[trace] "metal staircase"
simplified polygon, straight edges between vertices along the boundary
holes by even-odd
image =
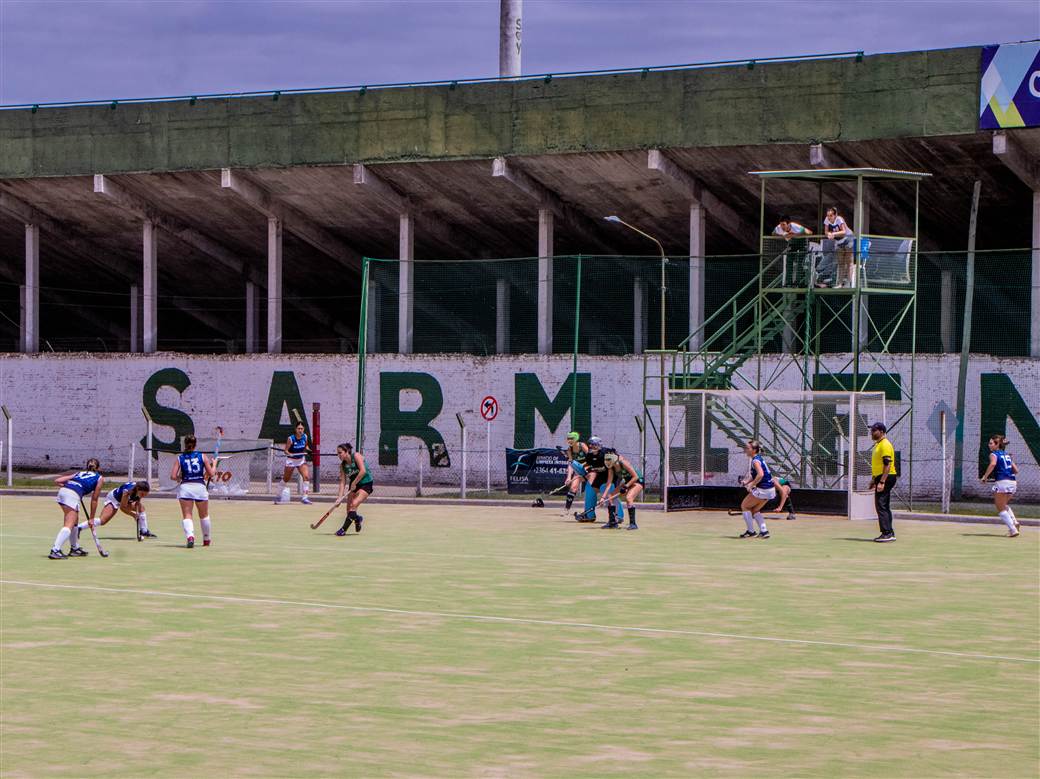
[[[730,389],[739,370],[747,361],[782,339],[785,329],[795,330],[797,319],[807,311],[807,294],[778,294],[784,288],[783,257],[781,253],[764,266],[758,275],[750,281],[709,317],[678,346],[677,354],[681,370],[671,378],[673,388],[703,389]],[[690,370],[698,362],[704,367],[700,373],[694,373]],[[691,349],[691,344],[700,344],[699,348]],[[782,305],[775,304],[778,298],[782,300]]]

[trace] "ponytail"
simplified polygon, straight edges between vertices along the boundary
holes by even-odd
[[[995,434],[990,436],[990,440],[996,444],[998,449],[1002,450],[1006,448],[1007,444],[1007,439],[1004,435],[1000,434]]]

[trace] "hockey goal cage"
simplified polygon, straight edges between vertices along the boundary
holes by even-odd
[[[884,392],[680,389],[670,389],[665,396],[665,504],[670,510],[706,506],[697,496],[710,489],[740,487],[740,479],[749,472],[749,460],[742,450],[749,439],[757,440],[774,476],[787,479],[793,489],[821,493],[819,504],[831,506],[834,513],[846,513],[850,519],[866,519],[874,516],[870,461],[872,445],[870,424],[887,421]]]

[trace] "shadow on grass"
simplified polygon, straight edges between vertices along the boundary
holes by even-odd
[[[960,535],[964,537],[983,537],[1004,538],[1008,538],[1008,535],[1005,533],[961,533]]]
[[[841,540],[854,542],[858,542],[875,543],[873,538],[862,538],[844,537],[842,538],[838,538],[835,540]]]

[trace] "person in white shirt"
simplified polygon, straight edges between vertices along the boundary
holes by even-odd
[[[773,235],[781,236],[787,240],[797,236],[812,234],[810,229],[792,220],[790,216],[785,215],[780,218],[779,222],[773,231]]]
[[[838,212],[837,207],[831,206],[827,210],[823,225],[825,238],[833,241],[833,249],[825,250],[820,272],[821,281],[825,279],[824,286],[831,279],[827,278],[836,271],[835,286],[843,287],[851,284],[852,249],[855,237],[852,229]]]

